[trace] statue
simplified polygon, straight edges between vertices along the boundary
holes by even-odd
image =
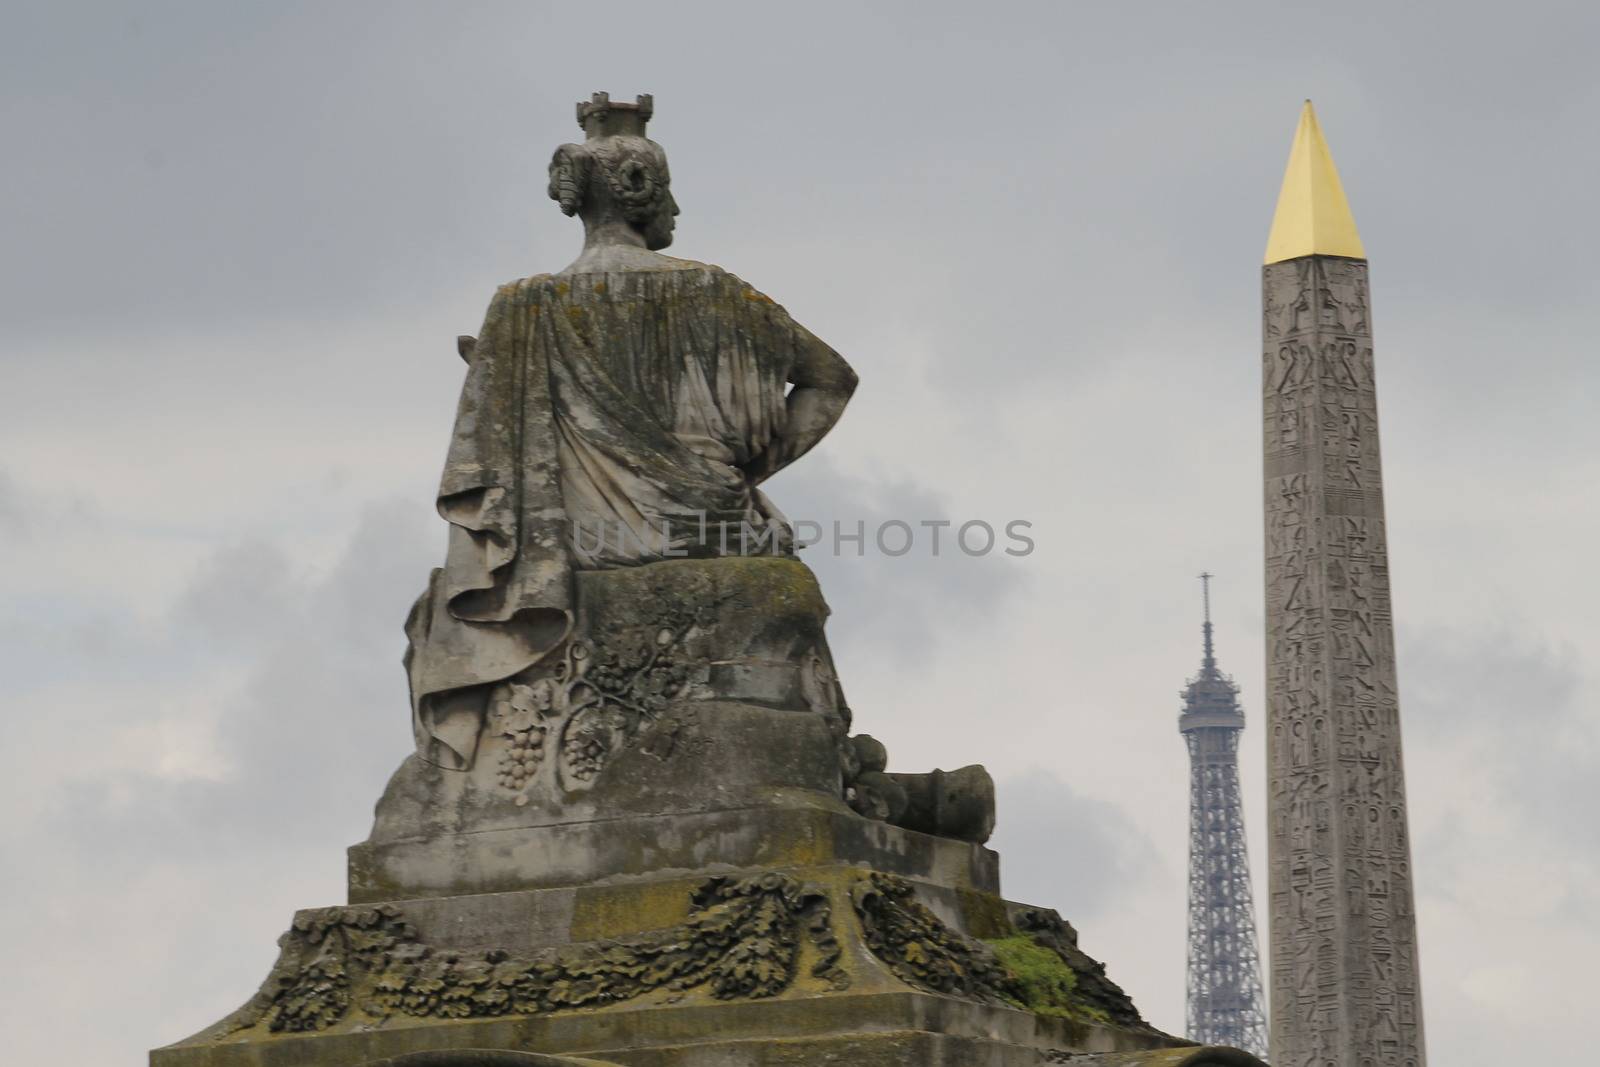
[[[919,775],[890,772],[885,747],[852,726],[823,633],[828,607],[761,484],[812,448],[838,419],[857,382],[846,362],[764,295],[717,267],[665,257],[677,210],[662,149],[643,136],[651,98],[624,105],[599,94],[577,110],[587,141],[556,150],[549,194],[585,224],[585,249],[571,267],[501,287],[478,335],[457,345],[469,363],[437,504],[449,527],[449,551],[406,622],[416,744],[378,801],[371,836],[349,850],[348,904],[298,911],[257,994],[222,1021],[151,1056],[153,1067],[514,1067],[606,1067],[610,1064],[935,1063],[1027,1067],[1083,1059],[1084,1067],[1263,1067],[1255,1059],[1219,1057],[1154,1030],[1057,913],[1002,899],[997,856],[983,845],[994,823],[993,784],[981,766]]]
[[[433,776],[426,804],[379,807],[379,830],[402,835],[425,820],[424,806],[495,810],[500,800],[531,808],[513,820],[609,816],[663,804],[673,772],[664,759],[605,777],[606,767],[627,749],[662,754],[696,738],[683,722],[692,719],[707,747],[741,715],[765,715],[742,752],[688,760],[678,778],[726,793],[739,780],[755,793],[782,784],[821,789],[867,817],[982,841],[992,829],[992,784],[980,767],[930,775],[891,774],[883,746],[869,736],[850,737],[850,718],[821,630],[828,610],[808,569],[795,558],[788,523],[759,486],[815,446],[839,418],[858,381],[848,363],[769,298],[720,267],[666,256],[678,212],[663,149],[644,135],[652,98],[626,105],[598,94],[577,107],[586,142],[558,147],[549,166],[549,196],[585,226],[584,250],[568,268],[501,286],[477,336],[458,339],[468,370],[436,505],[449,524],[449,551],[407,619],[408,667],[418,761],[444,772],[471,772],[468,785]],[[820,752],[807,775],[769,766],[771,753]],[[770,719],[771,709],[810,710],[826,730],[785,717]],[[706,725],[695,709],[716,702],[718,724]],[[615,796],[622,778],[643,789],[639,796]],[[738,557],[747,567],[716,566],[722,557]],[[466,832],[484,821],[467,819],[450,830]],[[496,760],[490,777],[479,756]]]
[[[758,486],[812,448],[838,420],[858,380],[846,362],[767,297],[719,267],[666,256],[678,212],[663,150],[644,136],[653,102],[612,103],[603,92],[577,108],[586,143],[560,146],[550,164],[549,196],[585,224],[584,251],[568,268],[501,286],[490,305],[479,337],[460,339],[469,364],[437,507],[450,526],[449,554],[407,622],[414,720],[421,757],[453,769],[469,765],[491,687],[540,663],[567,639],[572,629],[572,572],[638,565],[664,559],[748,553],[753,542],[787,552],[789,534],[782,517]]]

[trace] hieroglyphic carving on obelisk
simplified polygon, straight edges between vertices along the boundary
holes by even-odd
[[[1263,267],[1266,593],[1268,679],[1271,1061],[1275,1067],[1423,1067],[1425,1059],[1395,667],[1366,256],[1310,102],[1306,103],[1295,138]]]

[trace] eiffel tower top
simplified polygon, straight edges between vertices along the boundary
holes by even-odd
[[[1325,255],[1356,259],[1367,258],[1338,174],[1311,102],[1307,99],[1303,107],[1291,149],[1263,261],[1269,264],[1312,255]]]
[[[1180,717],[1180,732],[1186,732],[1207,727],[1242,729],[1246,723],[1237,699],[1238,686],[1218,669],[1215,656],[1209,602],[1209,581],[1213,576],[1207,571],[1199,576],[1203,585],[1203,654],[1201,670],[1181,693],[1185,707]]]

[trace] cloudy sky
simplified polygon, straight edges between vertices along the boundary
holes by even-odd
[[[590,91],[652,92],[682,211],[676,253],[722,264],[771,294],[854,363],[864,384],[829,442],[770,488],[797,518],[1032,521],[1038,550],[1026,558],[810,553],[835,610],[833,644],[861,728],[882,738],[900,770],[985,762],[999,778],[1007,894],[1061,910],[1159,1026],[1182,1029],[1186,756],[1176,729],[1177,691],[1199,663],[1197,572],[1214,570],[1219,652],[1258,728],[1262,669],[1258,275],[1261,250],[1300,101],[1315,98],[1371,258],[1428,1039],[1434,1063],[1462,1067],[1571,1056],[1565,1045],[1591,1009],[1600,907],[1600,629],[1589,545],[1600,541],[1595,174],[1600,170],[1592,4],[1445,5],[1123,4],[156,4],[8,4],[0,40],[0,355],[0,667],[7,712],[0,764],[0,1005],[10,1058],[126,1066],[227,1012],[255,989],[294,908],[341,901],[343,848],[367,835],[372,801],[410,745],[399,625],[445,537],[430,505],[462,372],[452,338],[473,331],[496,284],[568,263],[580,233],[544,196],[545,164]],[[1264,886],[1261,733],[1243,744],[1251,839]]]

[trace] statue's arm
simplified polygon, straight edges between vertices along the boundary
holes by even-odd
[[[839,419],[858,382],[857,374],[839,354],[803,327],[796,324],[797,352],[787,380],[793,387],[787,392],[785,430],[746,470],[754,483],[759,483],[805,454],[825,436]]]

